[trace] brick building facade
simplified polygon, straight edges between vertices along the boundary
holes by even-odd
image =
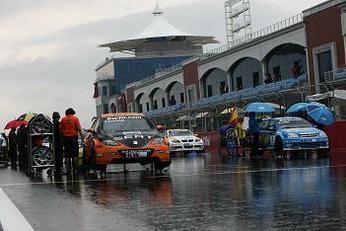
[[[307,48],[310,83],[313,85],[325,82],[329,80],[324,73],[332,71],[344,66],[345,64],[345,48],[342,22],[345,17],[346,1],[332,0],[320,4],[303,12],[304,18]]]

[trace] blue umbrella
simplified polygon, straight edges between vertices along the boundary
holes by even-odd
[[[329,109],[325,105],[320,103],[314,102],[309,103],[301,102],[302,103],[297,103],[291,106],[290,107],[287,111],[286,113],[288,114],[291,113],[295,113],[301,111],[305,111],[307,110],[306,106],[309,105],[315,105],[319,107],[323,107]]]
[[[290,107],[287,111],[286,113],[293,113],[301,111],[305,111],[306,109],[306,105],[308,105],[308,103],[297,103],[291,106]]]
[[[310,103],[306,105],[306,109],[309,115],[315,122],[325,125],[330,125],[335,122],[335,119],[333,114],[325,105],[316,103]]]
[[[270,105],[266,103],[254,102],[256,103],[252,103],[248,104],[245,108],[245,111],[251,113],[249,112],[260,113],[271,113],[275,111],[275,109]]]

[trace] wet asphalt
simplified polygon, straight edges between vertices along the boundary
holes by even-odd
[[[346,230],[346,165],[339,164],[331,166],[329,158],[315,160],[302,158],[293,160],[251,159],[234,158],[216,154],[193,155],[175,157],[168,172],[157,174],[147,170],[129,172],[126,176],[122,173],[108,174],[105,179],[95,175],[88,176],[48,178],[45,173],[32,179],[20,172],[9,169],[0,169],[0,186],[15,204],[35,230],[59,231],[115,230],[278,230]]]

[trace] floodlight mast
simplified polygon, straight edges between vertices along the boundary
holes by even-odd
[[[244,38],[246,39],[250,37],[252,32],[251,25],[251,17],[250,4],[250,0],[226,0],[225,5],[226,27],[227,37],[227,41],[230,45],[234,44],[237,39]]]

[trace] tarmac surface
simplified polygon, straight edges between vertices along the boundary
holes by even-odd
[[[329,159],[298,159],[294,160],[240,159],[214,154],[197,155],[192,154],[185,157],[175,157],[169,171],[162,174],[155,174],[148,170],[130,171],[126,176],[122,173],[108,174],[106,178],[95,176],[88,176],[48,178],[45,173],[31,179],[21,172],[9,169],[0,169],[0,187],[10,199],[34,230],[64,231],[113,230],[261,230],[346,230],[346,165],[331,166]],[[5,231],[11,230],[3,227]]]

